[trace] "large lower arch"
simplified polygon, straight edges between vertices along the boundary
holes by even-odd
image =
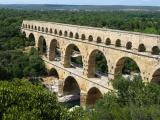
[[[87,74],[88,72],[87,76],[91,78],[94,77],[98,77],[102,75],[107,75],[108,73],[108,68],[107,61],[105,56],[102,51],[95,49],[97,50],[93,50],[89,56],[88,63],[88,65]]]
[[[69,44],[66,49],[64,59],[64,67],[68,67],[66,68],[73,67],[81,67],[82,69],[83,65],[82,56],[80,51],[78,47],[74,44]]]
[[[59,79],[59,75],[57,70],[53,68],[49,70],[48,73],[49,76],[52,76],[58,79]]]
[[[63,90],[63,94],[66,95],[71,94],[76,95],[80,95],[80,85],[79,87],[78,83],[74,77],[70,76],[66,78],[64,83]]]
[[[61,53],[60,52],[59,44],[57,40],[55,39],[53,39],[50,44],[49,51],[49,60],[52,61],[56,60],[60,60]]]
[[[135,62],[132,58],[127,57],[123,57],[119,59],[116,64],[114,74],[115,76],[120,75],[133,75],[136,76],[134,75],[141,77],[141,72],[139,67],[137,63],[136,64],[136,60]]]
[[[47,56],[47,47],[45,38],[42,36],[40,36],[38,40],[38,49],[40,53],[41,54]]]
[[[153,73],[151,83],[154,83],[160,85],[160,68],[158,69]]]
[[[103,96],[99,89],[95,87],[94,87],[90,89],[87,94],[86,103],[87,106],[93,106],[97,101],[98,100],[102,98]]]

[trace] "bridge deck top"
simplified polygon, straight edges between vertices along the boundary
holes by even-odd
[[[64,26],[74,27],[79,28],[92,29],[101,31],[105,31],[116,32],[125,34],[126,32],[126,34],[137,35],[143,36],[152,37],[160,38],[160,35],[152,34],[142,33],[138,32],[134,32],[121,30],[112,29],[106,28],[91,27],[89,26],[84,26],[69,24],[60,23],[54,22],[49,22],[43,21],[29,20],[25,20],[22,22],[27,23],[25,22],[34,23],[43,23],[54,24]]]

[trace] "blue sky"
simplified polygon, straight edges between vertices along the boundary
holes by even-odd
[[[160,0],[0,0],[0,4],[64,4],[79,5],[140,5],[155,6],[160,6]]]

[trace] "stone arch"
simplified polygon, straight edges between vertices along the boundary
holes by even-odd
[[[55,77],[55,78],[59,79],[59,75],[58,71],[54,68],[52,68],[48,71],[48,75],[51,76]]]
[[[126,47],[127,50],[131,50],[132,48],[132,42],[128,41],[130,42],[127,42]]]
[[[115,43],[116,48],[117,47],[121,47],[121,40],[119,39],[117,39]]]
[[[56,52],[60,52],[56,50],[59,48],[59,44],[57,40],[55,39],[54,39],[52,40],[51,41],[49,49],[49,60],[52,61],[57,60],[55,59],[59,57],[60,58],[60,55]],[[59,60],[60,60],[61,59],[59,59]]]
[[[28,25],[29,30],[30,29],[30,25]]]
[[[51,27],[50,29],[50,33],[53,33],[53,31]]]
[[[65,52],[64,61],[64,67],[82,67],[83,66],[83,62],[80,49],[79,49],[77,45],[73,44],[69,44],[66,48]],[[75,63],[75,64],[72,63],[76,61],[75,60],[74,58],[79,57],[81,57],[78,59],[80,59],[80,63],[78,64]],[[81,66],[78,66],[79,65]]]
[[[110,38],[107,38],[105,42],[106,45],[111,45],[111,41]]]
[[[79,34],[77,32],[75,35],[75,39],[79,39]]]
[[[96,101],[102,98],[103,96],[99,89],[95,87],[94,87],[90,89],[87,94],[86,103],[87,106],[92,106],[96,104],[94,103],[98,102]]]
[[[23,28],[25,28],[25,24],[23,24]]]
[[[38,28],[38,31],[40,31],[40,25]]]
[[[73,32],[70,32],[69,37],[72,38],[73,38]]]
[[[59,36],[62,36],[63,32],[62,34],[62,30],[59,31]]]
[[[31,46],[35,46],[35,37],[33,33],[30,33],[28,38]]]
[[[66,30],[64,33],[65,38],[66,37],[68,36],[68,32]]]
[[[24,30],[22,33],[23,37],[26,37],[26,32]]]
[[[90,78],[94,77],[98,77],[100,75],[107,75],[108,73],[108,67],[107,60],[103,52],[97,49],[95,50],[93,50],[89,55],[88,61],[87,76]],[[102,61],[104,62],[100,64],[96,62],[98,61]]]
[[[97,41],[95,42],[100,43],[102,42],[102,41],[101,37],[97,37]]]
[[[48,28],[47,29],[46,27],[45,32],[48,33]]]
[[[138,47],[138,52],[145,52],[146,50],[146,48],[144,44],[140,44]]]
[[[40,36],[38,40],[38,49],[40,53],[41,54],[47,56],[47,46],[45,38],[42,36]]]
[[[90,41],[93,41],[93,36],[91,35],[89,35],[88,40],[88,41],[92,42]]]
[[[121,58],[117,60],[114,72],[115,77],[117,75],[121,75],[125,74],[132,75],[132,73],[135,77],[135,75],[141,77],[141,72],[139,64],[133,59],[129,57],[121,57]]]
[[[37,26],[36,25],[34,29],[37,30]]]
[[[54,34],[57,34],[57,29],[55,29],[54,32]]]
[[[160,85],[160,68],[158,69],[154,72],[152,76],[151,83],[154,83]]]
[[[85,40],[86,38],[85,34],[82,34],[81,37],[82,40]]]
[[[32,24],[31,29],[33,29],[33,25]]]
[[[152,49],[152,53],[151,51],[152,55],[159,55],[160,51],[159,47],[157,46],[153,46]]]
[[[63,87],[63,94],[65,95],[72,94],[76,95],[74,94],[80,95],[80,90],[81,90],[79,85],[75,78],[71,76],[69,76],[65,79]]]
[[[27,24],[26,23],[25,28],[27,28]]]
[[[42,32],[44,32],[44,27],[42,27]]]

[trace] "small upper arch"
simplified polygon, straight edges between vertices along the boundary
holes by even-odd
[[[73,32],[70,32],[69,37],[72,38],[73,38]]]
[[[105,42],[106,45],[111,45],[111,41],[110,38],[107,38]]]
[[[53,31],[51,27],[50,29],[50,33],[53,33]]]
[[[68,36],[68,32],[66,30],[64,33],[65,38],[66,37]]]
[[[40,25],[38,28],[38,31],[40,31]]]
[[[159,55],[160,51],[159,47],[157,46],[153,46],[152,49],[152,53],[151,51],[152,55]]]
[[[75,35],[75,39],[79,39],[79,34],[77,32]]]
[[[142,42],[138,47],[138,52],[145,52],[146,50],[146,48],[144,44]]]
[[[93,37],[94,36],[90,35],[89,34],[88,41],[93,41]]]
[[[85,34],[82,34],[81,37],[82,40],[85,40],[86,38]]]
[[[62,36],[62,30],[59,31],[59,36]]]
[[[101,37],[97,37],[97,41],[95,42],[100,43],[102,42],[102,41]]]
[[[37,30],[37,26],[36,25],[34,29]]]
[[[126,48],[127,50],[131,50],[132,48],[132,42],[130,41],[126,43]]]
[[[46,27],[45,32],[48,33],[48,28],[47,29]]]
[[[57,34],[57,29],[55,29],[54,32],[54,34]]]
[[[121,40],[119,39],[117,39],[115,45],[117,47],[121,47]]]
[[[42,32],[44,32],[44,27],[42,27]]]

